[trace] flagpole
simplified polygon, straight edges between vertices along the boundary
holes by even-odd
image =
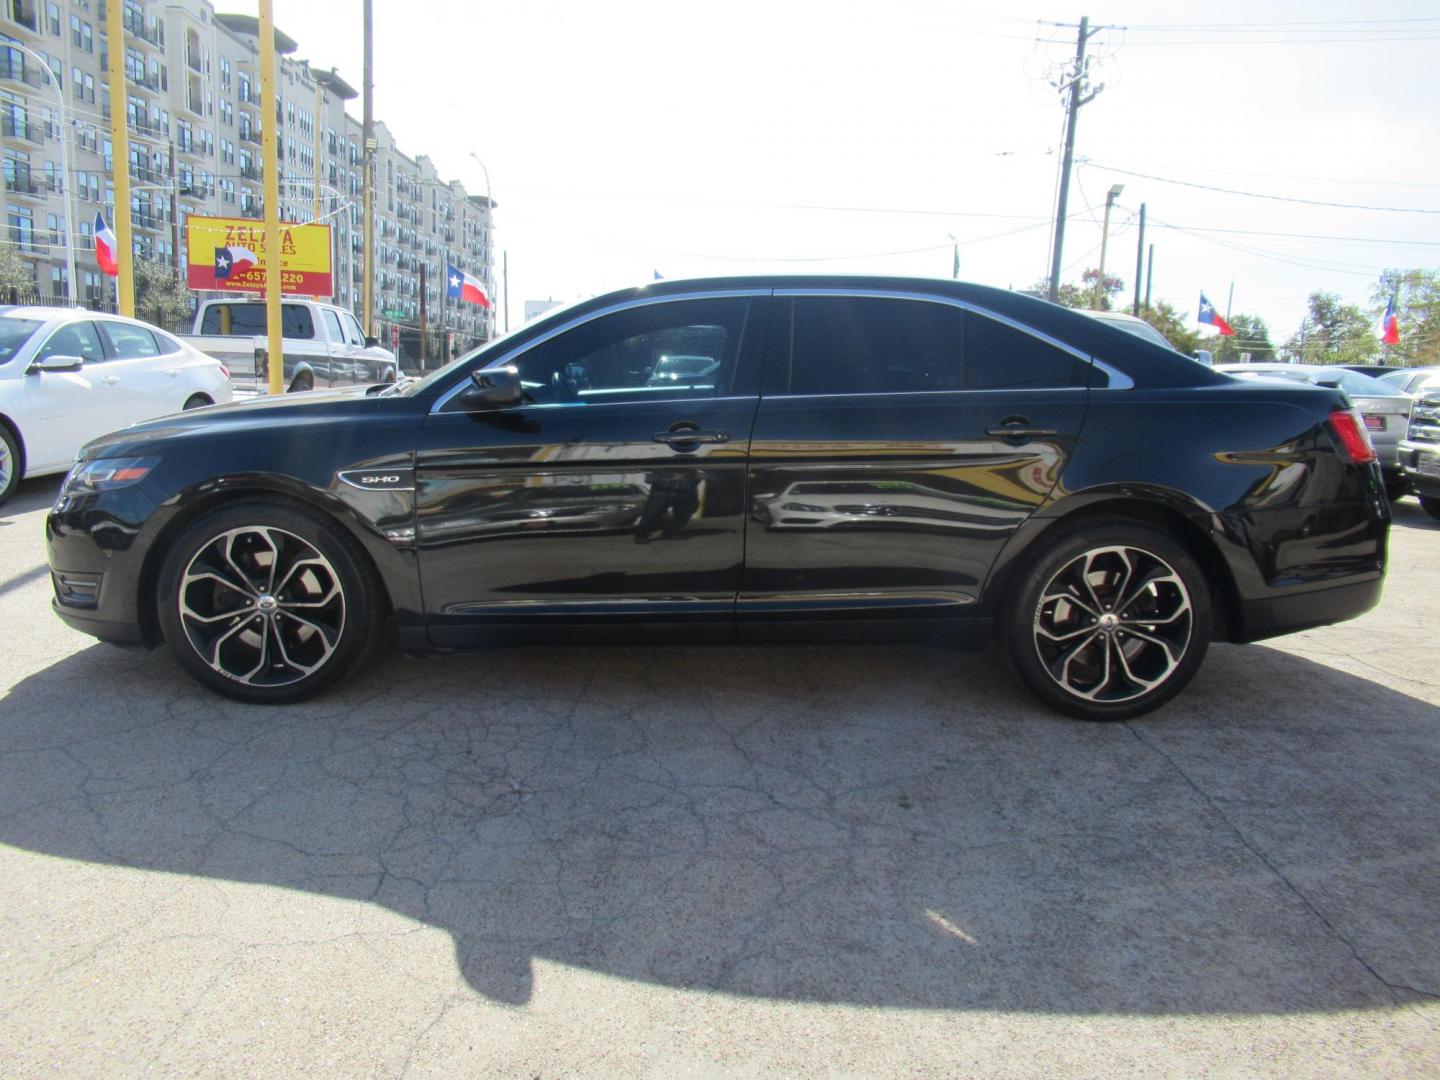
[[[108,59],[110,83],[112,170],[115,192],[115,206],[112,224],[117,239],[115,256],[118,272],[116,278],[117,310],[120,315],[134,317],[134,285],[133,232],[130,202],[129,151],[127,121],[127,93],[125,59],[125,37],[122,19],[124,5],[116,0],[111,0],[107,13]]]
[[[449,269],[450,263],[448,247],[443,247],[442,252],[443,259],[442,274],[442,287],[439,292],[440,306],[440,356],[441,366],[448,362],[449,358],[447,345],[448,341],[447,331],[448,327],[447,315],[448,311]]]

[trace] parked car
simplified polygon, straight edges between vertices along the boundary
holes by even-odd
[[[342,386],[395,382],[399,376],[395,354],[379,345],[377,338],[365,336],[354,314],[336,305],[300,300],[282,301],[283,382],[289,393]],[[197,349],[224,362],[239,385],[261,389],[267,385],[269,368],[265,301],[219,299],[202,301],[197,307],[192,334],[181,338]]]
[[[1414,368],[1392,369],[1383,376],[1379,376],[1380,380],[1410,395],[1415,395],[1424,387],[1434,384],[1440,384],[1440,365]]]
[[[1400,447],[1400,459],[1408,487],[1418,495],[1422,508],[1433,518],[1440,519],[1440,384],[1425,386],[1414,400],[1406,436]]]
[[[1173,345],[1158,329],[1139,317],[1121,312],[1100,310],[1082,309],[1082,313],[1139,337],[1178,352]],[[1198,350],[1190,357],[1210,367],[1214,363],[1210,350]]]
[[[1345,392],[1360,412],[1381,466],[1388,496],[1393,499],[1401,497],[1406,491],[1406,481],[1399,462],[1399,447],[1409,417],[1411,397],[1380,381],[1342,366],[1327,366],[1300,364],[1252,364],[1219,365],[1217,369],[1244,378],[1281,379],[1336,387]]]
[[[1336,388],[1232,378],[1107,324],[1031,297],[957,282],[858,277],[745,278],[658,282],[559,309],[411,384],[254,400],[128,429],[90,444],[46,521],[57,614],[72,626],[112,642],[167,645],[200,683],[245,702],[291,702],[354,672],[389,621],[403,649],[444,651],[512,641],[915,639],[959,645],[1003,641],[1021,679],[1047,704],[1080,717],[1117,720],[1156,708],[1190,681],[1212,640],[1247,642],[1360,615],[1380,597],[1390,511],[1361,416]],[[677,353],[718,358],[705,386],[650,382],[658,358]],[[818,528],[795,527],[782,508],[791,499],[820,506]],[[486,677],[504,683],[503,660]]]
[[[41,306],[0,306],[0,502],[5,502],[21,479],[66,471],[81,445],[109,431],[170,413],[230,401],[231,387],[224,366],[160,330],[137,320],[79,309]]]
[[[1350,365],[1339,365],[1347,370],[1375,378],[1379,378],[1396,372],[1401,369],[1387,365],[1365,364],[1352,364]]]

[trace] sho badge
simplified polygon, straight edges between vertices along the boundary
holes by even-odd
[[[414,477],[413,470],[409,468],[392,468],[390,469],[368,469],[343,471],[337,474],[339,480],[350,486],[364,490],[381,491],[409,491],[414,489]]]

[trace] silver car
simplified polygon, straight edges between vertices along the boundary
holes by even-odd
[[[1406,484],[1399,458],[1400,443],[1405,434],[1412,398],[1387,382],[1340,367],[1299,364],[1218,364],[1216,370],[1247,378],[1282,379],[1337,387],[1346,393],[1355,407],[1360,411],[1383,472],[1387,491],[1392,499],[1405,494]]]

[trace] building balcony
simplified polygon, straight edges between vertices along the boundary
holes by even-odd
[[[166,227],[164,220],[154,215],[132,211],[131,216],[132,227],[155,231]]]
[[[131,178],[143,184],[157,185],[164,182],[164,178],[152,169],[132,164],[129,170]]]
[[[186,64],[193,72],[202,73],[201,59],[198,49],[191,48],[187,43],[186,54]]]
[[[262,146],[263,144],[261,132],[253,130],[247,130],[240,133],[239,140],[256,146]]]
[[[147,27],[143,16],[127,13],[122,21],[126,31],[146,42],[159,47],[163,46],[163,33],[158,27],[153,30]]]
[[[32,176],[23,172],[14,176],[4,176],[4,189],[9,194],[23,197],[44,198],[49,194],[41,185],[36,183]]]
[[[18,119],[13,115],[5,115],[0,121],[0,133],[9,138],[21,139],[39,145],[44,143],[45,139],[43,127],[39,124]]]
[[[47,81],[41,71],[32,66],[28,66],[23,62],[15,62],[11,57],[0,58],[0,79],[38,88],[44,86]]]
[[[239,209],[240,216],[256,220],[262,219],[264,215],[263,207],[257,203],[251,203],[249,204],[242,204]]]
[[[252,165],[241,165],[239,169],[240,178],[255,181],[260,181],[263,177],[262,171],[259,167]]]

